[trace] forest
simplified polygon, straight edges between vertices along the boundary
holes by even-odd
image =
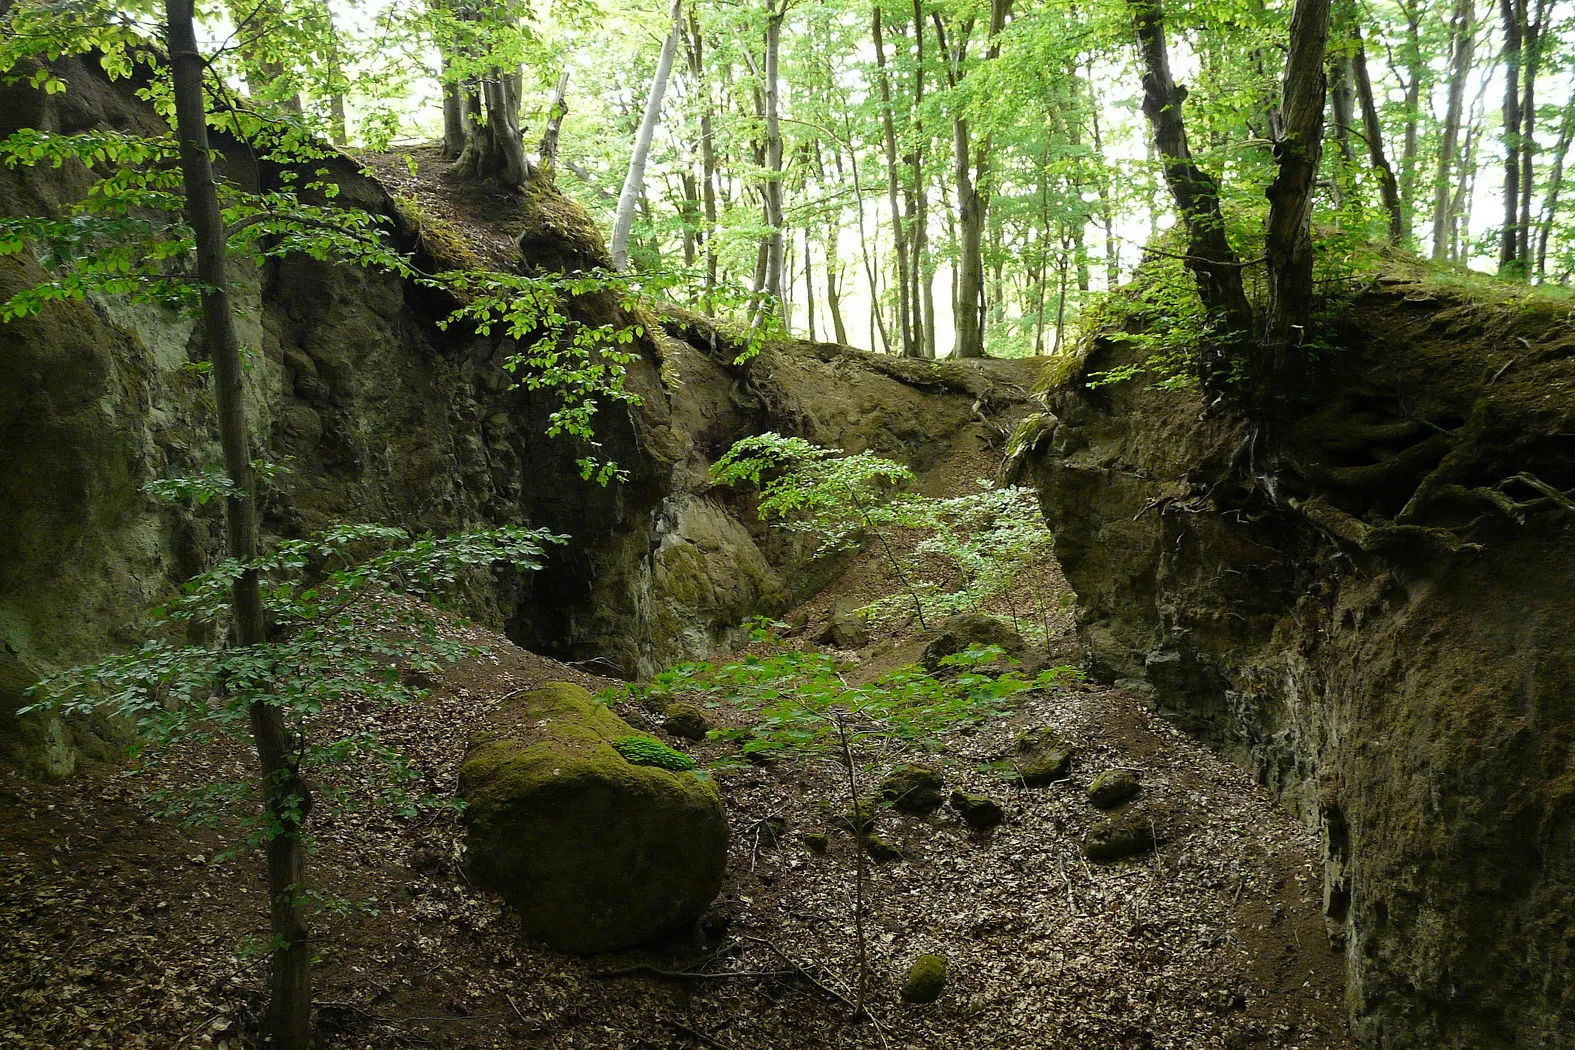
[[[0,608],[0,1047],[1072,1048],[1537,1049],[1575,1043],[1575,200],[1563,184],[1575,134],[1575,12],[1554,0],[540,0],[0,0]]]

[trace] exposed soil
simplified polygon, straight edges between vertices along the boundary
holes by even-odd
[[[991,834],[972,833],[945,807],[929,818],[883,814],[881,831],[902,849],[903,859],[872,867],[869,902],[871,1010],[878,1023],[851,1021],[853,841],[827,818],[846,806],[832,771],[782,765],[721,776],[734,831],[730,876],[707,924],[689,938],[652,951],[586,959],[563,957],[527,940],[498,899],[469,885],[460,869],[462,821],[448,809],[405,818],[373,810],[318,824],[310,878],[333,906],[316,917],[318,1038],[320,1047],[787,1048],[851,1047],[1345,1048],[1343,963],[1324,933],[1314,842],[1246,774],[1148,713],[1134,696],[1073,681],[1052,693],[1032,694],[1008,723],[946,741],[947,786],[990,795],[1006,806],[1007,820]],[[246,950],[266,933],[257,856],[223,857],[224,833],[157,817],[147,790],[246,770],[239,747],[131,779],[108,767],[56,786],[0,771],[0,1046],[36,1048],[253,1046],[263,993],[262,957]],[[570,679],[593,689],[612,684],[468,628],[492,653],[457,668],[421,702],[367,716],[416,760],[434,794],[451,798],[467,735],[500,696],[543,680]],[[1166,815],[1159,850],[1125,862],[1090,863],[1080,838],[1099,815],[1082,791],[1097,772],[1116,765],[1142,771],[1140,803]],[[977,767],[1008,752],[1021,729],[1049,723],[1078,745],[1070,780],[1022,790]],[[896,994],[910,961],[924,951],[949,957],[947,992],[932,1006],[902,1006]],[[806,604],[810,638],[836,596],[890,592],[879,562],[865,554],[824,594]],[[990,473],[996,455],[980,435],[922,482],[942,493]],[[849,658],[865,676],[914,658],[920,644],[906,628],[890,627]],[[1058,570],[1048,565],[1039,580],[1058,652],[1070,627]],[[805,844],[807,833],[830,835],[824,855]],[[677,745],[713,758],[725,744]],[[775,846],[765,821],[774,816],[787,826]]]

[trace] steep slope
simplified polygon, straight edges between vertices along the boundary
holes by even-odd
[[[471,613],[546,653],[599,660],[601,669],[625,676],[711,648],[750,614],[784,608],[802,584],[793,548],[757,542],[730,501],[709,491],[708,461],[739,436],[775,426],[852,449],[874,448],[921,464],[983,413],[1009,410],[1025,396],[1033,366],[1003,362],[966,367],[890,363],[839,347],[773,346],[742,370],[728,339],[696,319],[672,323],[677,339],[647,316],[627,316],[609,296],[580,296],[568,308],[585,325],[645,325],[626,382],[640,403],[598,414],[602,451],[628,471],[628,481],[601,487],[579,479],[577,443],[543,437],[557,399],[520,388],[502,365],[519,347],[512,339],[439,326],[456,304],[390,275],[293,256],[234,276],[243,340],[257,352],[247,388],[259,455],[287,468],[264,498],[264,527],[275,536],[298,535],[339,521],[377,521],[439,532],[499,523],[529,523],[572,535],[574,543],[531,580],[499,577],[491,593],[476,595]],[[201,333],[190,316],[98,296],[0,327],[0,445],[9,460],[0,485],[0,750],[52,774],[69,773],[84,754],[110,754],[117,731],[105,722],[12,719],[25,688],[50,670],[138,640],[139,615],[216,554],[219,508],[161,506],[141,491],[145,481],[218,465]],[[386,217],[396,242],[429,269],[445,249],[503,265],[507,244],[522,243],[525,269],[582,270],[605,262],[602,239],[578,208],[544,185],[517,199],[485,199],[430,172],[421,184],[428,201],[452,191],[458,207],[487,212],[488,236],[421,217],[434,211],[397,200],[346,157],[330,165],[343,202]],[[25,126],[68,132],[105,127],[154,134],[163,128],[122,83],[107,83],[90,67],[76,61],[63,68],[72,90],[48,97],[18,84],[0,88],[0,135]],[[47,214],[86,191],[88,174],[70,169],[0,171],[0,207],[9,214]],[[246,150],[230,148],[223,175],[251,189],[278,186],[279,172],[249,165]],[[42,276],[31,257],[0,258],[0,297]]]
[[[1442,289],[1417,272],[1395,271],[1353,303],[1350,327],[1307,392],[1295,424],[1272,441],[1237,418],[1206,409],[1194,394],[1157,392],[1133,381],[1089,389],[1085,377],[1135,360],[1128,344],[1102,339],[1024,438],[1028,461],[1078,603],[1079,635],[1098,675],[1145,691],[1162,710],[1223,744],[1287,799],[1321,835],[1329,935],[1346,952],[1354,1030],[1370,1045],[1388,1048],[1525,1048],[1575,1044],[1575,923],[1575,502],[1575,330],[1567,302],[1525,296],[1492,301]]]

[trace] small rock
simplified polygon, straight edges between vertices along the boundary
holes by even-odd
[[[1064,779],[1069,775],[1074,749],[1053,728],[1046,726],[1026,732],[1018,737],[1017,754],[1013,761],[1021,782],[1028,787],[1041,786]]]
[[[668,707],[663,727],[668,733],[681,738],[696,741],[703,740],[712,726],[701,709],[692,703],[676,702]]]
[[[870,638],[867,622],[867,616],[860,605],[847,599],[836,599],[828,624],[814,640],[818,644],[828,645],[845,650],[859,649],[869,644]]]
[[[803,836],[804,845],[814,854],[823,855],[827,852],[829,845],[829,840],[827,835],[823,833],[808,833]]]
[[[960,790],[953,790],[950,800],[952,806],[969,826],[978,831],[988,830],[1001,823],[1004,818],[1004,810],[1001,805],[988,797],[966,793]]]
[[[912,1004],[927,1004],[936,1001],[944,990],[947,977],[947,961],[944,956],[929,954],[919,955],[912,965],[901,989],[901,997],[904,1002]]]
[[[880,782],[877,793],[881,799],[900,811],[913,814],[923,814],[935,809],[942,802],[943,780],[941,773],[932,767],[917,765],[906,765],[891,772]]]
[[[940,667],[943,659],[974,647],[999,646],[1008,655],[1016,656],[1025,648],[1020,634],[1009,622],[995,617],[974,613],[964,613],[950,617],[938,626],[938,635],[924,648],[920,663],[927,669],[933,671]]]
[[[1090,803],[1099,809],[1113,809],[1137,794],[1140,788],[1139,774],[1133,769],[1117,768],[1102,771],[1090,785],[1087,792]]]
[[[787,823],[783,817],[774,815],[765,818],[755,825],[753,833],[759,848],[766,849],[775,848],[781,841],[786,829]]]
[[[867,853],[878,862],[884,862],[899,859],[902,855],[900,850],[888,840],[875,832],[871,831],[861,836],[861,841]]]
[[[1109,816],[1098,822],[1084,837],[1085,854],[1092,860],[1114,860],[1138,854],[1153,849],[1157,841],[1152,815],[1140,810],[1130,810]]]

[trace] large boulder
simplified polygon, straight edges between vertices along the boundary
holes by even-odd
[[[972,647],[999,646],[1007,656],[1017,656],[1024,650],[1024,644],[1021,635],[1011,623],[997,617],[974,613],[961,613],[948,618],[938,626],[936,635],[923,651],[921,662],[926,669],[934,672],[945,658],[963,652]]]
[[[471,876],[502,894],[521,915],[525,929],[561,951],[583,954],[637,946],[679,929],[699,918],[720,889],[726,866],[729,829],[716,783],[696,775],[686,757],[640,734],[581,687],[556,682],[527,693],[498,714],[494,725],[473,737],[460,773],[460,793],[465,802]]]

